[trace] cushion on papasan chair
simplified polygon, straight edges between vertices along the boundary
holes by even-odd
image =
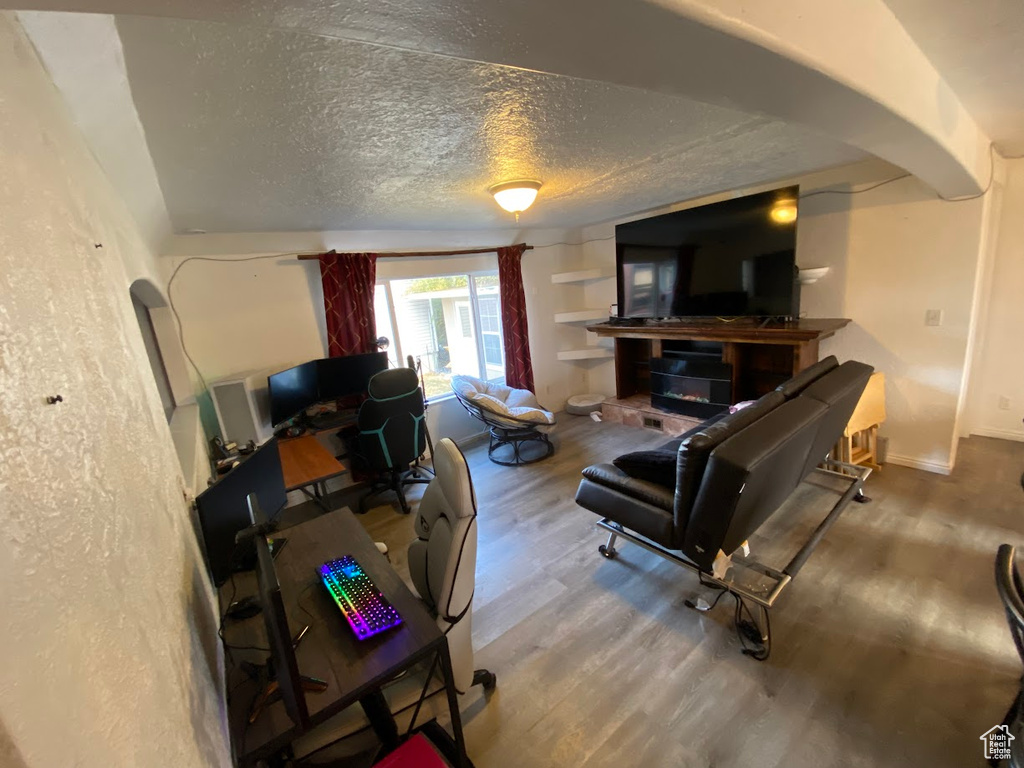
[[[542,426],[555,424],[554,414],[542,408],[533,393],[527,390],[511,388],[503,384],[490,383],[467,375],[454,375],[451,381],[452,390],[469,402],[499,418],[504,416]],[[509,426],[516,426],[515,422],[510,421]]]

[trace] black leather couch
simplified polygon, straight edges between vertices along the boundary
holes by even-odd
[[[770,517],[829,452],[842,433],[874,369],[854,360],[839,365],[833,355],[816,363],[744,409],[707,422],[662,446],[658,451],[622,456],[611,464],[603,463],[585,467],[575,502],[668,550],[677,550],[704,571],[708,571],[720,550],[729,556]]]

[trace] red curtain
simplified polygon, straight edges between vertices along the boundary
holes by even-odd
[[[524,244],[514,246],[499,248],[497,252],[500,298],[505,357],[505,375],[507,386],[534,391],[534,382],[529,344],[529,339],[525,297],[521,271],[521,259],[525,249]]]
[[[374,307],[375,276],[377,255],[372,253],[337,253],[332,252],[319,255],[319,261],[323,288],[328,344],[328,356],[333,357],[367,353],[376,351],[376,333]]]

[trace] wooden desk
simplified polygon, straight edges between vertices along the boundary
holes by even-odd
[[[305,489],[312,485],[315,499],[322,500],[326,494],[326,481],[347,471],[344,465],[324,447],[314,435],[307,435],[296,438],[279,440],[278,445],[286,491],[302,490],[308,494]]]
[[[300,673],[327,679],[329,687],[325,693],[305,695],[313,727],[372,694],[396,675],[422,661],[438,658],[447,691],[453,734],[462,765],[467,764],[456,691],[453,680],[447,639],[424,607],[377,549],[354,515],[347,508],[343,508],[283,531],[290,541],[275,562],[289,623],[294,633],[307,624],[311,627],[296,652]],[[241,765],[250,765],[283,749],[302,733],[288,717],[281,701],[270,705],[253,725],[246,725],[256,686],[238,667],[243,659],[262,663],[267,654],[256,651],[232,651],[236,663],[228,665],[227,684],[230,695],[228,717],[233,747]],[[323,562],[351,553],[403,618],[401,626],[359,642],[319,579],[318,568]],[[232,646],[266,646],[265,630],[261,616],[224,626],[225,641]],[[254,574],[236,576],[237,596],[256,593]],[[229,600],[231,584],[222,587],[222,602]]]

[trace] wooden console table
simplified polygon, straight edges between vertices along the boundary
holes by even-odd
[[[720,346],[722,362],[731,363],[733,402],[757,398],[818,360],[820,341],[833,335],[852,321],[842,318],[808,319],[764,325],[753,319],[711,322],[674,321],[652,322],[642,325],[615,325],[608,323],[587,326],[587,330],[615,340],[616,397],[622,399],[650,393],[650,359],[678,349],[685,349],[688,342],[710,342]]]

